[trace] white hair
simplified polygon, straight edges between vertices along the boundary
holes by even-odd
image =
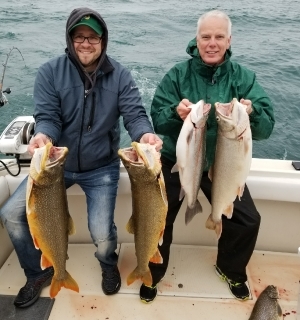
[[[200,31],[200,29],[203,22],[206,18],[212,17],[216,17],[221,18],[227,21],[228,25],[228,36],[231,36],[231,33],[232,23],[228,15],[222,11],[218,10],[211,10],[213,11],[209,11],[200,16],[197,23],[197,35]]]

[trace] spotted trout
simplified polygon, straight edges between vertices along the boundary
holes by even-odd
[[[216,103],[216,119],[218,123],[218,129],[217,140],[214,164],[209,171],[209,177],[212,182],[212,196],[211,201],[212,211],[206,222],[206,228],[215,230],[218,239],[220,238],[222,230],[222,214],[226,215],[228,219],[232,217],[234,202],[237,197],[240,199],[242,197],[246,180],[250,170],[252,155],[252,138],[249,117],[246,111],[246,106],[240,103],[234,98],[231,103]]]
[[[137,267],[131,272],[127,278],[127,284],[130,285],[137,279],[141,279],[145,285],[152,286],[152,276],[148,265],[150,261],[156,263],[162,263],[162,258],[158,248],[158,244],[162,244],[162,240],[168,206],[164,180],[163,175],[161,170],[160,153],[155,150],[155,146],[133,142],[131,147],[119,150],[118,154],[128,173],[130,179],[132,196],[132,214],[126,226],[128,232],[134,234],[134,238],[137,261]]]
[[[282,319],[283,314],[280,306],[278,302],[279,297],[277,288],[272,285],[268,285],[262,292],[258,298],[255,304],[251,314],[249,320],[275,320]]]
[[[75,228],[71,217],[68,210],[66,190],[64,182],[63,167],[68,151],[67,147],[54,147],[49,143],[43,147],[35,149],[35,151],[31,161],[26,194],[26,206],[28,223],[35,247],[41,250],[41,268],[44,269],[53,265],[54,271],[54,275],[52,279],[50,290],[50,297],[54,298],[63,286],[64,287],[79,292],[78,286],[76,282],[66,270],[66,265],[68,242],[68,235],[75,233]]]
[[[190,106],[191,110],[184,122],[177,140],[176,149],[176,163],[171,172],[179,172],[181,187],[179,198],[180,201],[185,195],[187,198],[187,207],[185,215],[185,223],[188,224],[196,214],[202,212],[202,207],[197,197],[199,192],[201,180],[205,163],[206,141],[206,123],[211,106],[211,104],[207,104],[202,99],[199,102]]]

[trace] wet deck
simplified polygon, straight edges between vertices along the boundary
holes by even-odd
[[[197,319],[206,320],[247,320],[250,314],[258,295],[267,285],[272,284],[278,286],[280,297],[279,302],[282,308],[285,320],[291,320],[300,319],[300,312],[297,319],[297,305],[299,293],[300,267],[300,258],[297,254],[278,253],[255,251],[248,266],[247,272],[252,295],[252,299],[245,302],[239,302],[231,296],[226,285],[215,275],[213,265],[215,261],[217,252],[215,247],[172,245],[171,250],[170,263],[166,277],[158,284],[158,296],[152,304],[147,305],[140,302],[138,294],[140,281],[136,281],[129,287],[126,283],[126,277],[134,268],[136,264],[133,244],[122,243],[119,247],[120,252],[119,265],[122,280],[122,284],[119,294],[112,296],[105,296],[101,289],[101,272],[99,264],[94,257],[94,246],[90,244],[69,244],[69,259],[67,263],[67,270],[79,284],[80,290],[79,294],[63,288],[56,297],[49,320],[75,320],[79,319],[98,320],[141,320]],[[15,295],[25,282],[25,277],[19,265],[15,252],[13,252],[0,270],[0,294]],[[42,290],[42,296],[49,297],[49,287]]]

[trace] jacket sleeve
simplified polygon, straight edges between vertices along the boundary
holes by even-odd
[[[45,134],[51,138],[54,142],[58,142],[60,136],[62,124],[61,119],[61,112],[60,101],[54,87],[54,83],[53,74],[51,70],[50,65],[46,63],[39,68],[37,75],[35,79],[33,96],[34,100],[34,116],[36,124],[35,127],[35,133],[41,132]]]
[[[142,100],[137,86],[131,74],[128,70],[124,68],[121,74],[119,96],[119,106],[120,112],[123,118],[124,127],[128,132],[133,142],[134,141],[139,141],[143,134],[148,133],[152,133],[154,132],[150,121],[148,117],[145,109],[142,103]]]
[[[275,122],[273,107],[270,99],[264,90],[257,81],[254,73],[248,71],[246,75],[247,80],[244,78],[244,84],[242,92],[240,94],[240,98],[248,99],[252,101],[252,106],[253,110],[250,116],[250,121],[252,133],[253,140],[260,140],[269,138],[273,130]]]
[[[155,132],[159,134],[166,135],[178,135],[183,123],[182,119],[180,117],[177,112],[176,108],[182,99],[180,94],[179,85],[179,81],[178,74],[176,68],[172,68],[163,78],[157,88],[152,102],[151,109],[151,115]]]

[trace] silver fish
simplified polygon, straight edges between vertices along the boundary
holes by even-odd
[[[200,187],[200,184],[205,163],[206,139],[206,123],[211,106],[210,104],[206,104],[203,99],[199,101],[199,102],[190,106],[191,110],[184,122],[177,140],[176,149],[176,163],[171,172],[179,171],[179,175],[182,188],[179,197],[180,201],[185,195],[187,198],[187,207],[185,215],[185,223],[188,224],[196,214],[202,212],[202,207],[198,199],[197,199]]]
[[[252,157],[252,138],[249,117],[246,111],[246,106],[240,103],[234,98],[231,103],[216,103],[216,117],[218,124],[218,128],[217,141],[214,164],[209,171],[209,177],[212,182],[212,211],[206,222],[206,227],[215,231],[218,238],[221,236],[222,228],[222,214],[226,215],[228,219],[232,217],[233,207],[233,203],[237,196],[240,198],[243,194],[245,183],[250,170]]]

